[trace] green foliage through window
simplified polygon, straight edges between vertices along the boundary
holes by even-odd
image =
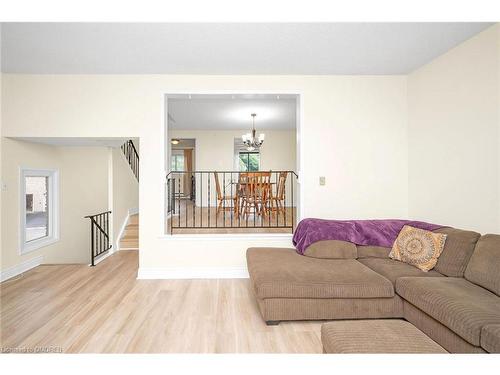
[[[174,171],[184,171],[184,155],[172,155],[171,160],[171,170]]]
[[[260,161],[260,154],[257,152],[240,152],[239,155],[239,167],[240,171],[259,171]]]

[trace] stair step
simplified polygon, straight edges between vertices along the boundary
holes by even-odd
[[[130,216],[126,227],[122,237],[120,240],[120,249],[139,249],[139,215],[135,214]]]
[[[127,236],[138,236],[139,230],[138,228],[131,228],[127,227],[124,232],[124,235]]]
[[[121,240],[120,243],[120,247],[124,247],[126,244],[126,247],[129,247],[129,245],[134,245],[135,247],[139,246],[139,240],[135,240],[129,239],[131,240]]]

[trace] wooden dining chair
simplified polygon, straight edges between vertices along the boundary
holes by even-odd
[[[272,195],[270,198],[270,212],[275,212],[278,216],[281,212],[283,214],[283,218],[286,214],[285,201],[286,187],[286,183],[288,172],[280,172],[278,178],[276,192],[276,196]]]
[[[221,210],[235,210],[238,215],[238,207],[239,205],[237,196],[228,195],[224,195],[221,190],[220,181],[219,182],[218,172],[213,172],[215,180],[217,197],[217,204],[216,215],[218,215]],[[229,202],[229,206],[227,203],[224,202]]]
[[[271,172],[248,172],[241,180],[242,194],[240,198],[242,207],[241,212],[247,218],[253,208],[253,214],[266,216],[268,212],[270,193],[270,182]]]

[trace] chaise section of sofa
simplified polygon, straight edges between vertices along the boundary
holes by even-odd
[[[385,318],[402,316],[402,301],[394,292],[394,288],[391,282],[354,259],[321,259],[302,256],[296,253],[294,249],[282,248],[249,248],[247,252],[247,264],[253,288],[265,322],[288,320]]]

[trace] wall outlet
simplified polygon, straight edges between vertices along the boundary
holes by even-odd
[[[326,178],[324,176],[320,176],[319,178],[319,182],[320,186],[322,186],[326,185]]]

